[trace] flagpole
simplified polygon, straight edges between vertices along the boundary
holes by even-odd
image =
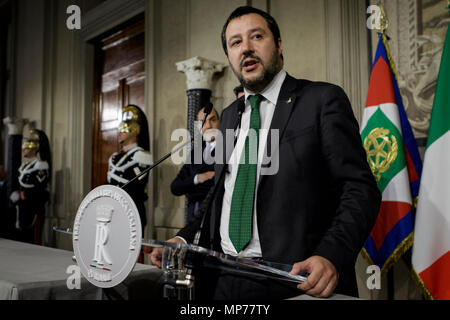
[[[386,34],[386,30],[388,29],[389,25],[389,21],[383,6],[380,1],[377,6],[379,6],[381,11],[380,20],[380,27],[379,32],[381,35],[385,44],[386,49],[388,48],[387,43],[388,37]],[[395,297],[395,291],[394,270],[393,272],[394,265],[393,265],[388,269],[387,276],[388,301],[393,301]],[[395,75],[396,78],[397,76],[396,70],[393,70]],[[391,59],[391,57],[387,58]],[[391,62],[391,66],[392,68],[392,64]]]

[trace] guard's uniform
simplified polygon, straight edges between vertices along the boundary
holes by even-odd
[[[20,236],[21,240],[32,243],[39,244],[41,227],[43,225],[45,217],[45,206],[49,199],[49,193],[47,190],[47,186],[49,178],[49,167],[48,163],[37,158],[23,164],[19,169],[19,179],[20,188],[12,198],[16,206],[16,227],[20,232]]]
[[[109,166],[107,176],[107,182],[118,187],[122,187],[129,182],[138,176],[152,164],[151,156],[149,152],[149,136],[148,123],[145,115],[138,106],[130,104],[126,106],[122,109],[122,120],[118,127],[119,137],[118,136],[122,151],[118,153],[114,153],[109,160]],[[143,234],[147,222],[144,202],[148,199],[146,187],[147,188],[149,174],[147,173],[126,186],[124,189],[131,197],[136,205],[140,216]]]
[[[107,178],[108,183],[120,187],[122,187],[149,167],[152,163],[152,159],[150,154],[142,148],[136,145],[126,152],[118,153],[114,153],[109,160],[109,168]],[[142,227],[146,226],[146,215],[144,202],[148,199],[147,190],[148,178],[149,174],[148,173],[136,180],[125,188],[128,193],[136,204],[140,216]]]

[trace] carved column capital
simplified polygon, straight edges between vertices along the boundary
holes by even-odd
[[[23,129],[25,125],[29,122],[27,119],[18,119],[10,117],[8,117],[3,119],[3,123],[7,126],[8,130],[8,135],[22,135]]]
[[[211,90],[213,81],[213,76],[217,73],[222,72],[227,65],[220,63],[216,62],[200,57],[194,57],[187,60],[176,63],[177,70],[186,74],[187,80],[187,90],[196,89],[206,89]]]

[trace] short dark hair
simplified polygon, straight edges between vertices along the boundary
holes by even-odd
[[[218,121],[219,119],[220,121],[220,116],[218,112],[214,106],[211,111],[211,112],[214,111],[216,113]],[[204,112],[205,107],[202,107],[202,109],[201,107],[197,113],[197,118],[200,112],[201,111],[203,110]]]
[[[225,53],[228,57],[228,53],[226,41],[226,30],[230,22],[235,19],[248,14],[254,13],[259,15],[263,17],[267,23],[269,28],[273,35],[276,47],[278,48],[278,41],[281,37],[280,31],[277,23],[271,15],[266,12],[256,8],[249,6],[241,6],[236,9],[231,13],[223,27],[221,36],[222,40],[222,45]]]
[[[243,85],[240,85],[236,87],[232,90],[237,98],[238,94],[244,92],[244,88]]]

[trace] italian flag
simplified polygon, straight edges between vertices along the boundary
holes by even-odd
[[[405,113],[397,83],[395,69],[390,56],[385,35],[381,34],[371,75],[366,105],[361,126],[361,134],[362,142],[367,154],[367,159],[376,180],[379,189],[382,193],[382,201],[379,213],[374,227],[364,246],[362,253],[369,263],[379,266],[383,275],[411,246],[413,239],[413,199],[417,196],[421,166],[420,158],[412,131]]]
[[[450,34],[448,29],[444,48],[432,112],[427,144],[424,159],[424,166],[419,196],[415,226],[412,262],[415,276],[428,299],[450,299]]]

